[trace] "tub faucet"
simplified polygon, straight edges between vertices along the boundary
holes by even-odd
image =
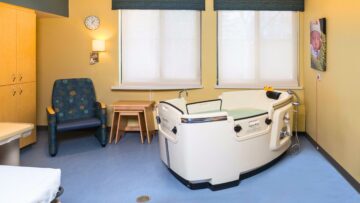
[[[182,98],[182,93],[185,92],[185,96],[188,97],[188,91],[186,89],[182,89],[184,90],[179,91],[178,97],[179,99]]]
[[[299,97],[293,90],[289,89],[288,88],[287,93],[294,96],[295,98],[295,100],[292,104],[295,106],[299,106],[300,105],[300,101]]]
[[[295,97],[295,101],[293,101],[292,105],[294,106],[295,120],[294,124],[295,130],[295,143],[291,145],[290,150],[290,152],[297,153],[300,151],[300,146],[301,148],[300,141],[298,135],[298,118],[300,102],[299,96],[292,90],[288,89],[290,90],[287,90],[287,93]]]

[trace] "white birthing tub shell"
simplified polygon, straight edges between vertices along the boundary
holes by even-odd
[[[268,98],[266,92],[261,90],[223,93],[219,98],[220,99],[189,104],[182,98],[161,102],[158,106],[159,139],[161,159],[168,168],[188,184],[208,183],[213,186],[239,181],[241,175],[257,169],[271,162],[282,155],[291,146],[292,96],[285,92],[280,92],[279,98],[275,99]]]

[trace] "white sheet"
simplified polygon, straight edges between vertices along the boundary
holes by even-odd
[[[60,186],[61,178],[61,169],[40,168],[26,167],[10,166],[0,165],[0,203],[48,203],[52,201],[55,197],[58,190]]]

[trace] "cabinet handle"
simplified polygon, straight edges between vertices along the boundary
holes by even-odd
[[[12,96],[15,96],[16,95],[16,91],[14,87],[12,93]]]
[[[23,92],[22,88],[20,87],[19,86],[20,92],[19,90],[19,94],[20,96]]]
[[[16,75],[14,74],[12,74],[12,82],[15,82],[16,80]]]
[[[21,82],[23,78],[21,73],[20,75],[19,73],[19,82]]]

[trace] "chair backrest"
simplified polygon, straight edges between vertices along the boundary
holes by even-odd
[[[90,118],[95,116],[95,108],[96,97],[94,87],[91,79],[85,78],[80,78],[76,79],[64,79],[56,80],[54,83],[52,95],[52,105],[56,113],[57,122],[61,122],[66,121],[78,119]]]

